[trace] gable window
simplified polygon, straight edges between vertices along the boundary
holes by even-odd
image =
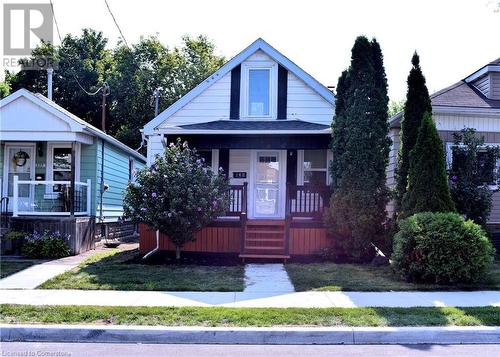
[[[269,116],[270,110],[270,69],[249,69],[248,81],[249,85],[248,94],[248,115],[251,116],[261,116],[259,117]]]

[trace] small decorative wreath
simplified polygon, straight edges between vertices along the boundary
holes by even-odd
[[[28,159],[30,158],[28,153],[27,153],[23,151],[17,151],[19,152],[15,153],[12,160],[15,165],[21,167],[25,165],[26,165]]]

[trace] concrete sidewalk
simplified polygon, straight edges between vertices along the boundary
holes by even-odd
[[[33,289],[56,276],[74,268],[87,258],[97,253],[102,251],[102,249],[95,249],[75,256],[71,256],[34,265],[28,268],[4,278],[0,280],[0,289]],[[16,260],[8,260],[12,262]]]
[[[127,306],[191,306],[256,307],[268,307],[285,308],[292,307],[315,308],[340,307],[348,308],[353,307],[443,307],[449,306],[466,307],[492,306],[500,307],[500,291],[450,292],[297,292],[293,293],[283,292],[167,292],[154,291],[68,290],[1,290],[0,295],[0,304],[59,305],[70,305]]]
[[[109,326],[75,325],[8,325],[2,324],[0,328],[2,342],[24,341],[29,342],[129,343],[196,344],[247,344],[270,345],[277,344],[281,345],[290,344],[296,345],[319,344],[474,344],[479,343],[483,344],[500,343],[500,327],[487,327],[483,326],[471,327],[318,327],[275,327],[267,328],[251,327],[247,328],[227,327],[177,327],[155,326]]]

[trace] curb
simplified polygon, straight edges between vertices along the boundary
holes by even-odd
[[[298,344],[302,345],[319,344],[327,345],[332,344],[480,344],[500,344],[500,327],[488,327],[484,326],[470,327],[326,327],[309,328],[295,327],[260,328],[256,327],[244,328],[204,327],[124,326],[58,325],[14,325],[0,324],[0,342],[69,342],[112,343],[205,344],[257,344],[261,345],[284,344]]]

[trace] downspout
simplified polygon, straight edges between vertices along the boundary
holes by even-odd
[[[159,230],[156,230],[156,247],[145,255],[144,254],[143,260],[146,259],[157,251],[159,250]]]

